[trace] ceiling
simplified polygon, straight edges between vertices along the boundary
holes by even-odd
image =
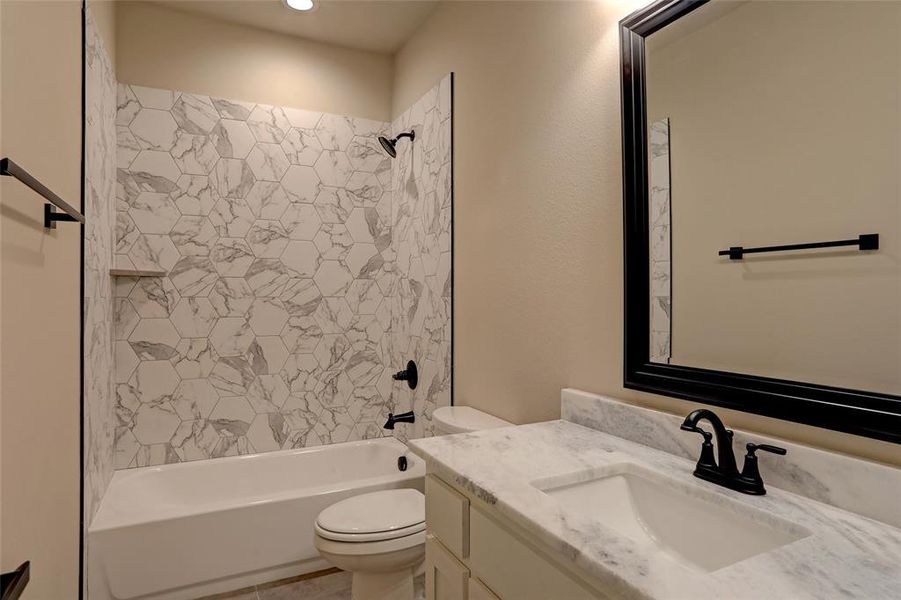
[[[287,8],[281,0],[154,0],[154,3],[179,10],[325,43],[375,52],[393,53],[400,49],[437,5],[437,0],[317,0],[315,9],[307,14]]]

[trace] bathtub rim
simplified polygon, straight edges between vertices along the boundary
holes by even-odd
[[[362,487],[368,487],[391,482],[405,482],[425,477],[425,462],[410,450],[407,445],[392,436],[324,445],[193,461],[120,470],[116,471],[87,530],[87,534],[104,532],[217,512],[222,512],[250,505],[263,505],[295,499],[342,492]],[[395,470],[389,474],[383,474],[371,477],[357,478],[328,484],[309,486],[253,497],[227,498],[220,501],[183,505],[152,510],[142,509],[138,511],[123,513],[104,505],[114,485],[123,485],[130,479],[156,473],[187,469],[197,469],[210,464],[236,463],[261,458],[291,456],[326,452],[338,446],[393,446],[398,452],[398,456],[407,456],[409,466],[406,471]]]

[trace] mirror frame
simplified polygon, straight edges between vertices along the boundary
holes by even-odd
[[[650,295],[648,158],[645,66],[645,37],[707,3],[708,0],[659,0],[620,21],[622,125],[623,129],[625,325],[624,329],[624,387],[741,411],[897,443],[901,443],[901,396],[729,372],[650,362]]]

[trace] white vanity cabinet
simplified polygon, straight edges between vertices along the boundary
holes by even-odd
[[[491,505],[470,496],[430,473],[426,479],[426,518],[428,530],[426,549],[426,591],[428,600],[594,600],[606,598],[604,594],[579,579],[551,556],[529,541],[500,515],[494,514]]]
[[[428,534],[426,544],[426,587],[428,600],[457,600],[467,597],[471,577],[469,569],[462,563],[433,536]]]
[[[468,581],[468,590],[469,596],[468,600],[498,600],[498,596],[497,596],[481,582],[476,578],[470,577]]]

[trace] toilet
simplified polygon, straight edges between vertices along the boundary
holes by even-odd
[[[425,498],[421,491],[413,489],[392,489],[362,494],[335,503],[320,513],[315,524],[315,544],[320,554],[334,566],[352,573],[352,600],[413,600],[413,577],[421,570],[425,555]],[[433,414],[433,423],[438,434],[453,434],[509,426],[513,424],[465,405],[436,408]]]

